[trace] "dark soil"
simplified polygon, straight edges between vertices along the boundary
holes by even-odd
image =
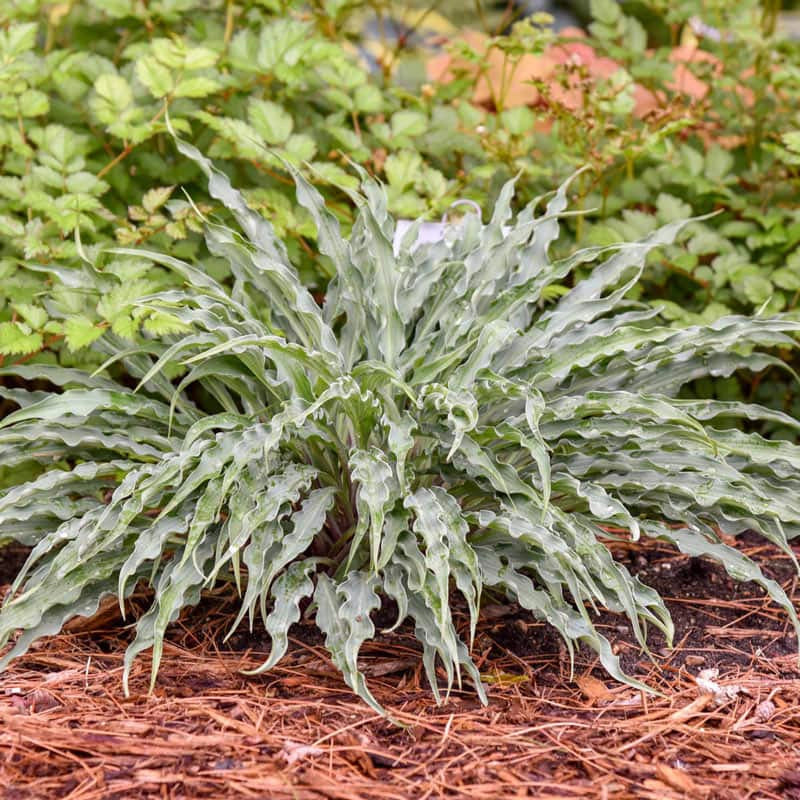
[[[11,544],[4,547],[0,547],[0,588],[13,582],[20,569],[24,564],[28,554],[29,550],[15,544]]]

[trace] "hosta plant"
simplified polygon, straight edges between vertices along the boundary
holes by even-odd
[[[412,619],[433,693],[439,698],[439,666],[448,689],[465,675],[484,696],[470,650],[483,597],[509,598],[556,628],[572,656],[577,643],[589,645],[611,675],[630,682],[592,617],[598,606],[628,615],[637,642],[646,650],[648,627],[672,636],[670,616],[660,597],[612,557],[608,537],[665,539],[686,554],[716,558],[736,579],[757,581],[799,627],[795,609],[782,589],[726,539],[750,528],[785,550],[800,530],[800,448],[736,430],[730,422],[776,418],[797,430],[800,423],[779,412],[739,403],[676,399],[681,386],[696,378],[777,364],[758,347],[791,346],[800,323],[784,318],[727,317],[709,326],[677,329],[659,326],[652,309],[627,299],[652,249],[670,242],[683,223],[668,224],[639,242],[580,250],[562,261],[548,256],[567,203],[568,186],[561,186],[538,216],[534,204],[511,220],[512,182],[505,186],[486,227],[473,213],[450,227],[443,241],[416,246],[414,228],[394,250],[394,226],[382,187],[363,175],[356,224],[346,240],[315,189],[295,174],[297,199],[315,220],[319,248],[336,271],[323,307],[305,290],[272,229],[194,147],[179,145],[206,172],[212,195],[234,213],[242,230],[208,224],[207,248],[230,264],[234,285],[228,290],[196,266],[153,252],[146,257],[178,274],[186,286],[137,299],[135,308],[166,320],[163,335],[148,334],[134,345],[110,331],[92,344],[108,357],[103,370],[94,375],[57,366],[6,366],[2,374],[47,380],[52,389],[1,389],[18,407],[0,425],[2,465],[25,467],[35,476],[0,495],[0,539],[33,547],[0,613],[0,643],[10,643],[0,667],[76,615],[90,615],[107,594],[123,600],[141,582],[154,586],[153,606],[139,618],[125,661],[125,683],[135,656],[152,647],[155,677],[167,625],[218,581],[235,581],[243,599],[231,629],[260,615],[273,643],[264,671],[284,656],[290,625],[313,612],[333,661],[353,690],[377,709],[357,662],[360,646],[376,634],[372,614],[389,601],[397,607],[397,623]],[[69,282],[101,281],[104,275],[90,267],[55,272]],[[575,268],[595,263],[590,275],[566,290]],[[462,626],[453,604],[466,610]]]

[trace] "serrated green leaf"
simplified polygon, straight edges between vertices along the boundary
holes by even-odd
[[[418,153],[408,150],[404,150],[388,156],[384,167],[389,184],[401,191],[408,186],[413,184],[419,177],[422,167],[422,159]]]
[[[38,23],[34,22],[13,24],[0,33],[0,52],[4,60],[11,61],[34,48],[38,29]]]
[[[184,56],[183,65],[184,69],[190,70],[195,69],[203,69],[211,67],[217,63],[219,56],[217,52],[207,47],[194,47],[187,50]]]
[[[64,326],[65,336],[68,347],[73,350],[77,350],[86,347],[103,335],[103,329],[95,324],[90,318],[82,316],[74,316],[67,319]]]
[[[0,355],[17,355],[22,356],[34,353],[42,349],[43,345],[43,338],[40,332],[32,331],[26,324],[7,322],[0,322]]]
[[[142,206],[148,214],[153,214],[165,204],[174,190],[175,186],[166,186],[151,189],[146,192],[142,199]]]
[[[285,143],[293,129],[294,123],[290,114],[279,104],[269,101],[254,99],[248,104],[248,120],[268,144],[277,145]]]
[[[172,91],[172,95],[177,98],[203,98],[218,91],[222,86],[219,81],[210,78],[202,77],[192,77],[179,80]]]
[[[399,137],[403,136],[414,137],[424,134],[427,129],[428,125],[427,117],[422,112],[406,110],[396,112],[392,115],[391,122],[392,136]]]
[[[112,74],[104,74],[99,76],[94,85],[94,95],[90,101],[90,109],[99,122],[110,125],[120,120],[121,115],[133,104],[133,93],[127,80],[121,76]]]
[[[29,304],[15,304],[13,307],[14,311],[22,317],[25,323],[35,330],[43,329],[48,319],[48,315],[46,310],[40,307]]]
[[[136,61],[136,75],[138,79],[149,91],[155,98],[161,98],[173,91],[175,83],[169,68],[160,63],[153,56],[145,56]]]

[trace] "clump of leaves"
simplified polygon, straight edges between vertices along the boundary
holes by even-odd
[[[383,189],[363,174],[353,233],[346,239],[315,189],[295,172],[297,198],[316,223],[319,246],[337,271],[321,308],[303,286],[273,230],[193,146],[179,147],[207,173],[211,194],[235,214],[243,233],[210,224],[207,248],[228,262],[235,279],[231,293],[196,266],[153,252],[146,256],[181,276],[187,288],[160,290],[137,304],[183,325],[186,331],[151,335],[133,348],[111,330],[92,343],[140,384],[57,367],[5,367],[2,373],[49,379],[60,391],[0,390],[21,406],[0,424],[3,465],[37,464],[42,474],[0,495],[1,536],[34,548],[0,614],[0,643],[20,632],[0,667],[76,615],[89,615],[109,593],[123,600],[141,580],[155,585],[153,606],[140,618],[125,660],[125,683],[135,656],[152,647],[154,680],[167,625],[217,581],[234,579],[244,598],[233,628],[260,613],[273,644],[264,671],[286,653],[288,632],[309,597],[332,659],[354,691],[378,709],[358,665],[359,648],[376,633],[371,615],[390,597],[398,607],[397,623],[413,619],[433,693],[440,698],[436,667],[443,665],[448,688],[465,673],[484,696],[469,649],[484,595],[506,596],[557,628],[572,655],[577,642],[589,644],[612,676],[631,683],[589,612],[598,605],[626,614],[642,649],[650,625],[672,638],[671,618],[661,598],[613,559],[603,540],[613,533],[637,540],[642,535],[672,542],[681,552],[716,559],[737,579],[757,581],[800,627],[789,597],[722,537],[751,527],[789,553],[788,539],[800,532],[800,448],[724,427],[725,419],[776,419],[797,429],[800,423],[782,413],[735,402],[680,400],[675,395],[687,380],[768,366],[777,360],[755,348],[792,345],[800,322],[730,316],[707,326],[677,330],[656,325],[653,309],[627,299],[651,249],[671,242],[683,223],[673,222],[635,243],[583,249],[560,261],[548,257],[567,204],[567,184],[556,191],[539,217],[531,204],[511,222],[512,181],[503,188],[488,226],[469,215],[440,242],[416,246],[413,228],[394,255],[394,226]],[[464,598],[470,622],[458,631],[450,603],[453,588]],[[552,293],[578,266],[595,262],[594,270],[565,293]]]

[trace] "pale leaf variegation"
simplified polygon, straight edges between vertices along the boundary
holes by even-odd
[[[560,261],[549,255],[567,204],[568,184],[559,188],[540,217],[530,205],[512,223],[513,182],[504,187],[488,226],[469,214],[436,242],[392,244],[395,230],[381,187],[364,176],[352,233],[345,238],[316,190],[296,172],[297,197],[317,225],[317,245],[336,270],[323,307],[305,289],[270,223],[251,211],[229,180],[194,148],[178,145],[208,175],[211,194],[231,210],[241,231],[209,225],[208,249],[231,266],[232,286],[221,285],[202,268],[161,254],[130,251],[176,273],[186,285],[139,300],[149,311],[166,313],[181,326],[133,345],[110,331],[91,345],[107,358],[96,376],[55,366],[4,366],[0,374],[49,381],[55,390],[0,389],[19,408],[0,423],[2,463],[38,466],[39,475],[0,494],[0,544],[14,539],[33,549],[0,613],[0,646],[15,638],[0,667],[77,614],[91,613],[107,593],[124,599],[140,581],[155,586],[153,606],[140,618],[125,661],[125,685],[135,655],[152,648],[155,677],[168,624],[216,581],[234,581],[243,596],[234,626],[261,615],[273,650],[257,673],[274,666],[288,649],[288,627],[314,612],[334,663],[356,693],[379,709],[357,662],[363,643],[375,635],[373,615],[388,598],[398,605],[398,624],[410,617],[421,644],[424,669],[438,700],[442,673],[448,690],[467,676],[485,698],[470,651],[482,597],[506,597],[556,628],[572,657],[581,642],[594,650],[610,675],[633,684],[593,620],[599,606],[627,615],[643,649],[650,627],[672,636],[671,618],[661,598],[611,557],[607,536],[660,538],[688,555],[716,559],[734,578],[758,582],[799,628],[794,607],[782,589],[722,536],[753,529],[785,551],[800,531],[800,447],[731,428],[730,420],[768,420],[799,429],[792,417],[752,405],[677,398],[687,381],[778,363],[764,348],[793,346],[800,323],[790,318],[724,318],[707,327],[677,329],[660,326],[651,310],[628,298],[654,248],[673,241],[682,224],[673,222],[639,242],[581,250]],[[576,280],[574,270],[595,263],[587,279]],[[460,625],[453,604],[464,606],[468,621]]]

